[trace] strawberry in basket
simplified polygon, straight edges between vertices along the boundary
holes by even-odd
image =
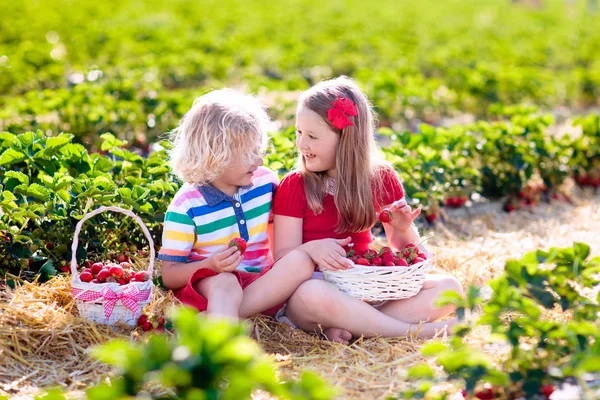
[[[105,263],[99,262],[92,264],[89,268],[85,268],[80,274],[80,280],[83,282],[89,282],[98,284],[115,282],[121,285],[125,285],[133,281],[142,282],[149,280],[148,272],[144,271],[136,272],[131,269],[131,264],[125,260],[119,264],[110,262]]]
[[[357,265],[368,266],[380,266],[393,267],[398,266],[407,267],[425,261],[427,257],[418,247],[411,243],[410,243],[399,252],[394,252],[388,247],[384,247],[378,251],[371,249],[365,250],[362,254],[358,254],[355,250],[351,250],[347,253],[347,257]]]

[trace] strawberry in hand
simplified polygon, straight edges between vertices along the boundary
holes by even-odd
[[[420,215],[422,208],[420,207],[413,210],[404,198],[402,198],[391,205],[388,209],[384,210],[381,214],[383,214],[388,211],[383,219],[380,218],[382,222],[387,223],[393,227],[401,231],[407,231],[412,225],[414,220]],[[388,215],[391,215],[388,222]]]
[[[247,245],[246,241],[242,238],[234,238],[229,241],[228,246],[229,247],[238,247],[236,248],[240,251],[240,255],[244,253],[247,247]]]

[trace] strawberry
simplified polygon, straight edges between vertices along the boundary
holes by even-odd
[[[99,262],[92,264],[91,268],[93,274],[97,274],[102,270],[104,266],[103,263]]]
[[[392,250],[388,247],[386,246],[381,248],[378,253],[379,256],[382,256],[387,253],[392,253]]]
[[[384,266],[392,267],[396,265],[394,262],[384,262]]]
[[[124,273],[122,279],[123,279],[127,282],[125,283],[130,283],[133,279],[135,272],[131,270],[124,270]]]
[[[95,278],[93,279],[92,279],[91,283],[98,284],[103,283],[101,282],[96,278]]]
[[[484,389],[480,391],[475,393],[475,397],[478,399],[483,400],[493,400],[494,398],[494,394],[492,388],[492,386],[488,383],[484,384]]]
[[[383,223],[390,223],[392,219],[393,215],[388,209],[384,210],[379,214],[379,220]]]
[[[91,269],[91,268],[93,264],[90,260],[86,260],[84,263],[84,266],[87,268]]]
[[[556,389],[554,385],[546,384],[544,385],[542,385],[541,390],[542,394],[547,398],[549,398]]]
[[[89,268],[86,268],[80,272],[83,273],[88,272],[92,275],[94,275],[92,270]]]
[[[97,275],[97,279],[101,282],[105,282],[110,275],[109,270],[107,269],[102,269]]]
[[[125,261],[126,262],[121,262],[120,265],[123,269],[131,269],[132,266],[131,265],[129,262]]]
[[[146,321],[142,326],[143,331],[150,331],[153,327],[153,325],[148,321]]]
[[[116,261],[120,263],[128,261],[128,259],[126,255],[122,254],[121,254],[116,257]]]
[[[413,261],[412,260],[413,264],[417,264],[422,262],[425,261],[423,258],[419,257],[415,257]]]
[[[382,261],[384,264],[391,263],[389,262],[394,263],[394,257],[393,253],[389,252],[382,254],[381,257]]]
[[[133,278],[134,281],[143,282],[149,280],[149,276],[147,272],[145,271],[140,271],[134,274]]]
[[[379,255],[377,253],[375,250],[367,249],[369,250],[365,250],[362,257],[368,260],[371,260]]]
[[[61,271],[65,273],[71,273],[71,270],[69,266],[65,265],[64,264],[61,268]]]
[[[157,320],[160,325],[164,325],[165,323],[165,318],[161,316],[162,317],[158,317]]]
[[[425,216],[426,220],[431,224],[433,224],[437,218],[437,214],[430,214]]]
[[[117,282],[121,285],[125,285],[129,283],[127,280],[123,278],[119,278]]]
[[[47,242],[46,245],[46,249],[50,251],[54,249],[54,244],[51,242]]]
[[[512,204],[505,204],[503,208],[505,212],[509,212],[508,213],[512,212],[516,210],[516,207]]]
[[[93,280],[93,276],[91,272],[85,271],[80,274],[80,280],[83,282],[90,282]]]
[[[361,257],[356,260],[355,264],[360,265],[366,266],[370,266],[371,265],[369,261],[369,260],[366,259]]]
[[[143,326],[148,320],[147,316],[144,314],[142,314],[138,319],[137,323],[139,327],[140,326]]]
[[[246,241],[242,238],[234,238],[229,241],[228,246],[229,247],[233,247],[233,246],[237,247],[240,252],[240,255],[244,253],[247,247],[247,245]]]
[[[383,264],[383,262],[381,258],[377,256],[378,257],[374,257],[371,261],[374,266],[382,266]]]
[[[120,266],[112,266],[109,270],[109,274],[112,276],[119,278],[121,278],[122,277],[124,272],[122,267]]]
[[[405,247],[406,248],[412,248],[416,247],[416,245],[412,243],[408,243]]]
[[[396,259],[395,264],[397,266],[401,266],[408,267],[408,262],[403,258],[400,257]]]

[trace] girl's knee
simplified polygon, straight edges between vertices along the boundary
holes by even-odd
[[[276,268],[286,268],[295,275],[298,274],[307,279],[311,277],[314,271],[314,263],[308,254],[303,251],[299,250],[292,250],[276,263]]]
[[[305,313],[312,315],[317,315],[323,313],[334,313],[337,302],[333,299],[334,295],[333,290],[338,290],[331,287],[331,284],[330,284],[321,280],[312,279],[314,280],[309,280],[300,285],[288,302],[291,308],[301,309]]]
[[[448,291],[448,290],[456,292],[462,296],[464,294],[464,290],[461,284],[455,277],[451,276],[446,276],[448,277],[443,278],[441,282],[440,283],[440,287],[441,291]]]

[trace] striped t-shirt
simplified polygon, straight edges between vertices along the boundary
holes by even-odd
[[[259,272],[273,262],[267,230],[268,224],[272,222],[272,199],[278,184],[278,176],[267,167],[260,167],[254,172],[251,185],[239,188],[238,193],[232,198],[210,185],[200,185],[185,183],[176,194],[167,211],[165,218],[162,245],[158,258],[162,260],[180,262],[190,262],[204,259],[227,244],[233,238],[240,237],[246,240],[247,246],[242,262],[237,269],[248,272]]]

